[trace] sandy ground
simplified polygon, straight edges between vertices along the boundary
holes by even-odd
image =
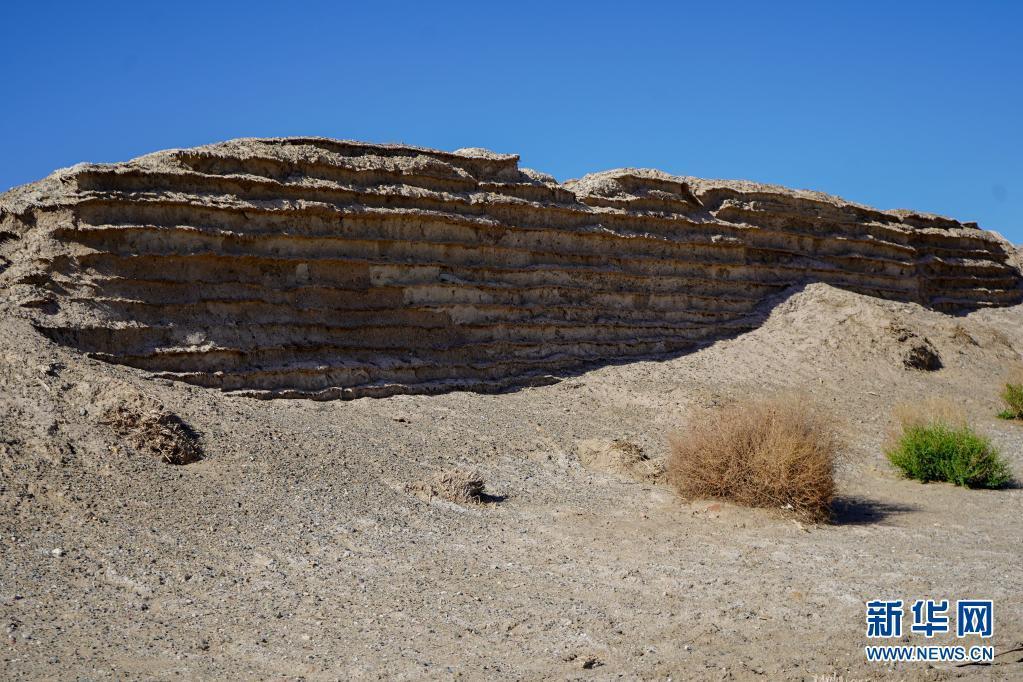
[[[1023,306],[954,317],[814,285],[779,304],[758,330],[679,358],[600,367],[553,385],[494,395],[459,393],[344,402],[260,401],[146,378],[143,372],[90,360],[42,339],[23,322],[6,316],[0,336],[0,678],[485,679],[927,679],[1023,677],[1023,490],[979,491],[901,480],[885,461],[880,449],[894,404],[940,395],[957,401],[998,445],[1023,479],[1023,425],[997,420],[999,382],[1023,349]],[[668,433],[700,410],[746,395],[796,390],[832,411],[845,439],[839,466],[835,524],[805,527],[779,512],[680,499],[666,486],[580,465],[579,444],[596,439],[626,439],[657,461],[666,455]],[[991,666],[869,664],[864,660],[866,599],[994,599],[996,663]],[[129,444],[100,419],[102,404],[129,395],[155,398],[196,430],[206,457],[197,463],[174,467]],[[453,466],[479,468],[493,498],[483,505],[459,505],[410,493],[405,486]],[[900,360],[908,340],[928,338],[945,366],[935,373],[906,369]]]

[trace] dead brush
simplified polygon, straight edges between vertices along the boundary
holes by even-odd
[[[466,470],[456,468],[439,472],[428,480],[416,482],[406,486],[407,491],[429,500],[439,498],[461,504],[478,504],[484,501],[485,495],[485,482],[483,476],[476,469]]]
[[[128,444],[139,451],[146,452],[168,464],[180,465],[189,464],[202,459],[202,452],[191,429],[178,417],[159,406],[146,404],[142,401],[125,401],[106,409],[100,421],[110,426]]]
[[[834,461],[839,442],[831,420],[823,413],[807,408],[807,399],[796,396],[778,397],[746,400],[701,414],[672,436],[667,472],[668,481],[686,498],[712,498],[728,500],[745,506],[791,510],[797,517],[810,522],[827,521],[831,516],[831,505],[835,492]]]

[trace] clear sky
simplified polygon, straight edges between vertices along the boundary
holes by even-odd
[[[747,179],[821,190],[882,208],[906,207],[974,221],[1023,243],[1023,2],[725,2],[617,3],[501,2],[442,3],[340,2],[39,2],[6,2],[0,14],[0,191],[80,161],[116,161],[164,148],[190,146],[240,136],[319,135],[450,149],[472,145],[521,154],[522,163],[562,179],[619,166],[656,167],[675,174]]]

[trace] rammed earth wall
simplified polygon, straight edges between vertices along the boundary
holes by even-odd
[[[796,284],[818,281],[877,297],[914,302],[948,312],[1015,304],[1023,298],[1018,258],[1008,242],[969,223],[905,211],[880,211],[822,194],[743,182],[711,181],[633,169],[612,170],[562,184],[543,174],[518,167],[518,157],[474,149],[448,152],[312,138],[237,140],[198,148],[161,152],[116,165],[79,165],[0,196],[0,280],[12,314],[28,315],[47,336],[105,360],[149,370],[160,376],[263,397],[344,398],[459,389],[494,390],[607,361],[677,352],[754,327],[763,301]]]

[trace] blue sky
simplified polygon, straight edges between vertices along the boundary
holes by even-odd
[[[188,146],[241,136],[320,135],[451,149],[476,145],[521,155],[523,164],[564,179],[617,166],[655,167],[677,174],[748,179],[822,190],[883,208],[906,207],[979,222],[1020,244],[1023,235],[1023,2],[889,2],[512,3],[260,2],[7,3],[0,15],[0,64],[4,73],[0,117],[0,191],[80,161],[116,161],[163,148]]]

